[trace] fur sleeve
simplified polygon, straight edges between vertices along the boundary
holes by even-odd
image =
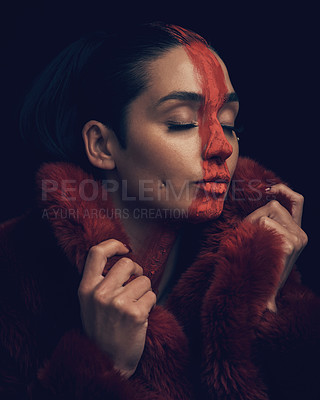
[[[294,270],[277,298],[277,313],[265,312],[256,329],[256,347],[259,360],[269,387],[270,397],[274,399],[282,399],[287,397],[293,400],[305,398],[312,400],[320,399],[320,363],[320,299],[309,289],[299,282],[298,273]]]
[[[122,377],[119,372],[114,369],[111,361],[96,345],[81,332],[77,330],[72,330],[65,333],[53,351],[52,355],[36,373],[23,376],[18,365],[13,362],[13,358],[8,357],[6,363],[2,358],[0,368],[0,398],[6,400],[20,398],[27,398],[31,400],[69,399],[82,400],[106,400],[110,399],[129,400],[190,400],[194,398],[188,375],[188,355],[186,337],[172,315],[161,307],[155,307],[149,319],[149,324],[153,328],[148,330],[145,349],[139,366],[135,374],[128,380]]]
[[[112,398],[122,399],[135,398],[130,391],[130,385],[118,372],[113,369],[110,361],[92,342],[79,332],[75,331],[70,331],[65,334],[60,341],[54,351],[50,360],[46,361],[45,366],[38,371],[37,378],[28,388],[30,399],[37,399],[114,399]]]
[[[319,359],[320,337],[319,323],[320,319],[320,301],[305,288],[292,276],[282,292],[281,298],[277,300],[278,310],[276,314],[266,311],[266,304],[276,287],[281,269],[282,252],[281,247],[281,237],[274,232],[243,221],[237,228],[230,230],[221,244],[219,252],[214,256],[215,269],[210,287],[206,294],[202,307],[202,328],[204,340],[203,381],[211,395],[218,399],[238,399],[249,400],[284,399],[319,398],[314,389],[309,389],[308,385],[319,372],[314,360]],[[298,377],[302,367],[302,361],[304,370],[306,363],[308,371]]]
[[[148,330],[145,349],[137,371],[129,380],[124,379],[113,367],[109,359],[88,339],[80,333],[75,331],[69,332],[63,337],[56,348],[50,361],[38,372],[37,381],[30,389],[32,394],[31,398],[35,400],[52,399],[60,399],[103,400],[111,399],[136,400],[189,400],[193,398],[188,380],[187,370],[188,360],[185,336],[172,315],[161,307],[156,307],[150,315],[149,324],[153,328]]]

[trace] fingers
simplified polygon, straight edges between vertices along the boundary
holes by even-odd
[[[145,276],[140,276],[135,279],[124,287],[123,287],[110,291],[109,284],[111,283],[107,281],[107,276],[104,280],[95,290],[95,296],[98,302],[104,307],[111,307],[123,317],[127,317],[137,324],[142,324],[146,323],[152,308],[156,303],[156,294],[152,291],[150,279]]]
[[[285,254],[290,255],[296,250],[300,249],[304,243],[300,243],[300,240],[298,235],[289,231],[283,226],[278,222],[266,216],[264,216],[260,218],[259,223],[260,225],[270,229],[274,230],[281,235],[282,235],[284,242],[284,246]]]
[[[143,275],[136,278],[125,286],[125,294],[133,300],[136,301],[142,297],[147,292],[152,290],[151,286],[151,282],[149,278]]]
[[[276,305],[275,301],[278,291],[285,283],[295,263],[301,252],[306,245],[308,240],[307,236],[301,228],[301,223],[303,207],[303,197],[299,194],[293,191],[284,184],[277,184],[268,189],[268,193],[270,193],[280,200],[286,198],[291,202],[291,213],[276,200],[272,200],[264,206],[259,208],[247,216],[245,219],[252,223],[258,224],[267,228],[271,229],[276,232],[281,236],[281,247],[283,250],[283,258],[281,275],[277,284],[277,289],[267,301],[266,305],[269,310],[276,312]]]
[[[258,223],[261,225],[269,226],[270,228],[274,228],[277,232],[290,239],[291,241],[297,249],[303,249],[306,245],[308,241],[308,238],[306,234],[297,224],[293,219],[291,215],[280,203],[275,200],[273,200],[266,205],[256,210],[252,213],[245,219],[249,220],[252,223]]]
[[[87,258],[85,266],[81,283],[84,286],[88,286],[87,285],[92,287],[100,283],[104,278],[102,275],[103,270],[107,261],[107,259],[115,255],[123,255],[128,254],[129,250],[124,244],[119,241],[114,239],[110,239],[90,248]]]
[[[153,306],[154,307],[156,305],[156,301],[157,299],[156,294],[152,291],[150,290],[144,294],[139,300],[137,304],[139,305],[142,310],[142,312],[147,313],[147,317],[148,316]]]
[[[267,217],[277,222],[281,225],[286,228],[291,232],[295,232],[300,229],[299,227],[293,219],[291,215],[286,208],[281,205],[277,200],[272,200],[264,206],[256,210],[247,217],[248,220],[253,223],[259,221],[262,217]]]
[[[110,270],[103,280],[104,287],[108,290],[114,287],[120,287],[133,275],[140,276],[143,274],[143,270],[141,266],[134,262],[128,258],[124,257],[117,261],[116,263]]]
[[[96,290],[107,299],[113,297],[117,298],[121,303],[125,304],[136,303],[143,298],[149,292],[153,293],[150,279],[146,276],[142,275],[143,269],[137,264],[128,259],[124,258],[116,263],[101,283],[97,286]],[[133,274],[138,276],[124,287],[122,286]],[[154,296],[149,294],[146,298],[152,297]],[[131,261],[131,267],[129,266]]]
[[[149,290],[137,301],[133,301],[128,299],[123,293],[113,298],[111,302],[112,306],[121,316],[129,319],[133,322],[137,324],[145,324],[148,320],[148,318],[152,308],[156,303],[156,297],[155,293]]]
[[[281,279],[279,283],[279,287],[282,287],[287,279],[296,260],[303,249],[307,243],[307,237],[305,233],[296,225],[297,228],[295,232],[290,232],[287,228],[283,226],[278,222],[266,216],[262,216],[258,221],[259,225],[263,226],[267,228],[272,229],[278,233],[282,236],[283,244],[284,255],[285,257]]]
[[[300,194],[296,192],[295,192],[287,186],[283,184],[278,184],[271,186],[271,187],[268,192],[268,193],[276,195],[278,194],[282,194],[289,199],[292,205],[292,209],[291,214],[293,219],[298,226],[301,226],[302,217],[303,211],[304,197]]]
[[[107,259],[115,255],[123,255],[127,254],[129,250],[124,244],[117,240],[111,239],[92,247],[89,251],[81,282],[79,288],[79,293],[80,297],[95,293],[99,299],[103,299],[103,302],[108,302],[112,299],[116,300],[121,305],[136,304],[136,308],[141,311],[141,314],[147,315],[156,302],[156,296],[151,287],[151,282],[149,278],[143,275],[143,271],[142,267],[127,257],[124,257],[117,261],[105,277],[102,275]],[[134,280],[130,282],[125,286],[122,285],[133,275],[137,276]]]

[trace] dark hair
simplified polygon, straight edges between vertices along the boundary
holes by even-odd
[[[203,38],[191,31],[170,25],[158,22],[140,25],[116,34],[108,34],[104,32],[96,32],[85,36],[73,43],[58,55],[40,76],[27,96],[20,115],[20,131],[23,138],[36,149],[46,153],[50,158],[80,162],[85,161],[84,148],[81,135],[81,129],[87,121],[94,119],[113,129],[121,145],[125,147],[125,118],[127,106],[147,87],[147,64],[172,48],[188,42],[199,41],[206,43]]]

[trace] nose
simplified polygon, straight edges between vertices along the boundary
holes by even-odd
[[[226,138],[222,128],[219,122],[216,120],[211,122],[210,126],[208,123],[207,127],[203,126],[202,128],[206,130],[205,135],[202,136],[206,138],[202,153],[203,160],[216,159],[217,161],[224,162],[227,158],[231,156],[233,149],[231,145]]]

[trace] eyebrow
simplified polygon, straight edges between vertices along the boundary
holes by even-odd
[[[195,102],[199,103],[204,102],[204,96],[201,94],[195,92],[181,91],[174,91],[163,97],[159,99],[156,105],[157,106],[169,100],[175,100],[186,101]],[[231,92],[231,93],[226,94],[224,98],[224,103],[237,102],[239,102],[239,98],[237,94],[235,92]]]
[[[159,99],[156,105],[158,106],[159,105],[169,100],[175,100],[186,101],[197,102],[199,103],[204,101],[204,96],[201,94],[195,92],[181,91],[174,91],[163,97]]]

